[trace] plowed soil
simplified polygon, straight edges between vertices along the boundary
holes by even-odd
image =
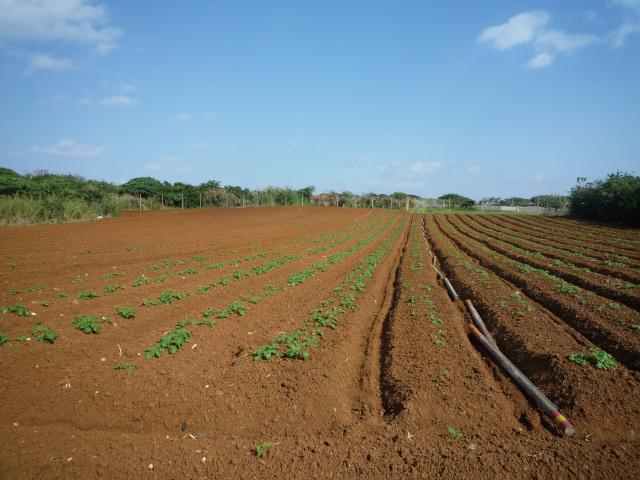
[[[4,409],[0,424],[0,478],[118,479],[249,478],[633,478],[640,469],[640,385],[637,335],[629,326],[611,325],[611,316],[634,323],[638,312],[624,305],[599,320],[589,308],[603,298],[584,288],[584,305],[571,296],[550,302],[554,288],[516,272],[510,263],[476,248],[463,232],[474,225],[426,217],[427,240],[423,235],[423,216],[385,210],[304,207],[131,213],[97,222],[0,229],[0,306],[24,305],[29,310],[21,317],[19,307],[0,314],[0,331],[8,341],[0,346],[0,401]],[[468,335],[469,317],[461,301],[451,301],[431,264],[432,253],[463,299],[472,298],[501,349],[550,397],[577,428],[575,437],[564,437],[493,363]],[[317,344],[306,346],[307,359],[276,357],[256,362],[254,352],[282,334],[301,331],[316,310],[325,311],[337,297],[341,302],[334,328],[312,325]],[[569,353],[609,346],[620,362],[615,370],[602,371],[568,362]],[[186,318],[191,337],[173,356],[165,350],[158,358],[145,358],[145,352]],[[101,332],[85,334],[71,323],[79,315],[94,315]],[[50,344],[37,341],[33,331],[38,321],[60,335]],[[124,307],[135,309],[135,318],[124,319],[116,313]],[[130,371],[114,368],[123,363],[134,368]]]

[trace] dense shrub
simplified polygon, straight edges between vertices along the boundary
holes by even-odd
[[[606,179],[587,182],[585,178],[578,178],[578,184],[570,192],[570,216],[583,219],[590,219],[634,226],[640,226],[640,177],[627,173],[617,172],[608,175]]]

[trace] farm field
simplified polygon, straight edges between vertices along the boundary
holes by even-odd
[[[289,477],[384,478],[633,478],[640,468],[640,232],[559,219],[511,215],[420,215],[395,210],[306,207],[180,210],[133,213],[97,222],[0,229],[0,404],[0,478],[263,478],[287,473]],[[575,427],[577,435],[565,438],[468,336],[469,317],[461,300],[452,302],[432,266],[430,251],[463,300],[471,299],[503,352],[558,406]]]

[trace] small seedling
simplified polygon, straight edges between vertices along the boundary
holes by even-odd
[[[44,326],[41,322],[37,322],[36,326],[32,332],[32,337],[41,342],[46,343],[53,343],[58,338],[58,334],[56,333],[47,326]]]
[[[82,331],[87,334],[95,333],[96,334],[100,333],[100,327],[99,323],[104,322],[104,320],[98,320],[97,317],[89,315],[77,315],[73,321],[73,325],[78,329]]]
[[[124,363],[120,363],[115,366],[114,369],[119,370],[123,370],[129,373],[133,371],[135,368],[136,367],[132,364]]]
[[[441,325],[444,323],[443,320],[438,317],[434,314],[431,314],[429,318],[430,318],[431,323],[435,325]]]
[[[257,349],[252,352],[252,354],[254,361],[269,360],[273,357],[280,357],[280,353],[277,346],[273,344],[268,344]]]
[[[580,352],[574,352],[567,357],[569,361],[573,362],[581,366],[583,366],[587,364],[588,360],[585,354],[584,354]]]
[[[595,368],[602,370],[609,370],[617,368],[617,363],[614,357],[600,348],[590,349],[591,354],[590,361],[594,364]]]
[[[136,314],[135,310],[129,307],[122,307],[118,309],[117,314],[121,317],[127,319],[135,318]]]
[[[451,426],[448,426],[447,428],[447,432],[450,437],[455,440],[456,440],[462,437],[462,433]]]
[[[2,312],[5,313],[9,312],[10,313],[14,313],[18,316],[23,317],[27,317],[31,315],[31,313],[26,306],[22,303],[18,303],[2,308]]]
[[[121,289],[124,287],[120,284],[110,284],[106,286],[105,285],[104,292],[107,293],[111,293],[115,292],[120,289]]]
[[[84,290],[86,291],[81,291],[75,296],[79,299],[90,299],[99,297],[98,293],[93,290]]]
[[[4,334],[5,333],[0,332],[0,346],[5,344],[9,342],[9,337]]]
[[[269,441],[265,441],[255,447],[256,453],[256,454],[259,458],[263,458],[267,451],[272,445],[273,447],[273,442]]]

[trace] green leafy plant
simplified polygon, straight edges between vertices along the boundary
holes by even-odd
[[[583,366],[587,364],[588,360],[587,356],[583,353],[579,352],[574,352],[567,357],[569,361],[571,361],[579,365]]]
[[[166,304],[172,304],[176,300],[180,300],[184,297],[184,293],[179,291],[175,291],[170,289],[166,289],[159,295],[158,299],[161,303]]]
[[[107,293],[112,293],[117,291],[118,290],[123,288],[124,287],[120,284],[110,284],[104,287],[104,292]]]
[[[134,309],[129,307],[122,307],[118,309],[117,314],[121,317],[127,319],[135,318],[136,317],[136,313]]]
[[[447,432],[450,437],[455,440],[456,440],[462,437],[462,432],[461,432],[457,430],[453,427],[452,426],[448,426],[447,428]]]
[[[237,301],[230,303],[227,307],[231,313],[234,313],[240,316],[244,315],[246,311],[246,306],[243,302],[239,301]]]
[[[260,302],[260,299],[256,296],[252,294],[251,294],[244,297],[243,296],[243,300],[253,304],[256,304]]]
[[[93,290],[83,290],[85,291],[81,291],[75,296],[79,299],[90,299],[99,297],[98,293]]]
[[[143,274],[144,275],[142,275],[132,282],[132,286],[135,287],[139,287],[143,285],[149,284],[151,283],[151,279]]]
[[[31,313],[26,306],[22,303],[16,303],[3,308],[2,307],[2,312],[5,313],[9,312],[10,313],[14,313],[18,316],[23,317],[27,317],[31,315]]]
[[[595,368],[602,370],[609,370],[617,368],[617,363],[614,357],[605,351],[598,348],[589,350],[591,351],[590,361],[594,364]]]
[[[87,334],[95,333],[96,334],[100,333],[100,324],[106,321],[97,318],[97,317],[89,315],[76,315],[72,323],[78,329],[82,331]]]
[[[39,321],[32,332],[32,337],[39,341],[44,343],[48,343],[52,344],[58,338],[58,334],[52,330],[47,326],[44,325]]]
[[[437,325],[441,325],[444,323],[443,320],[438,317],[434,314],[431,314],[429,318],[432,324]]]
[[[132,364],[126,363],[118,363],[114,368],[114,369],[119,370],[123,370],[127,372],[128,373],[132,372],[136,367]]]
[[[9,342],[9,337],[4,334],[5,333],[0,332],[0,346],[5,344]]]
[[[574,285],[569,284],[565,282],[558,284],[555,285],[555,290],[561,293],[562,293],[570,295],[575,295],[580,292],[580,288]]]
[[[254,361],[268,360],[274,357],[280,357],[280,353],[277,345],[273,344],[267,344],[253,351],[252,354]]]
[[[176,327],[176,329],[161,337],[158,343],[145,351],[145,358],[150,359],[156,357],[160,357],[163,351],[167,350],[173,356],[185,343],[189,343],[189,338],[192,334],[188,329],[181,327]]]
[[[259,458],[263,458],[265,455],[268,449],[273,446],[273,442],[269,441],[264,441],[255,447],[256,454]]]

